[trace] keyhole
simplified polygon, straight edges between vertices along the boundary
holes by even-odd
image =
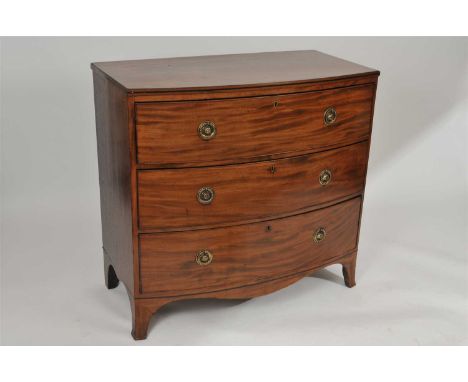
[[[277,108],[279,105],[279,101],[274,101],[273,104],[274,108]]]
[[[274,165],[269,168],[269,169],[272,174],[274,174],[276,172],[276,168]]]
[[[266,231],[269,232],[273,229],[272,228],[269,224],[266,228]]]

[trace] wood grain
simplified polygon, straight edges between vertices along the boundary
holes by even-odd
[[[167,90],[211,89],[222,88],[227,89],[278,84],[326,81],[371,74],[380,74],[377,70],[373,69],[315,51],[301,51],[271,52],[190,57],[105,62],[93,63],[91,67],[102,72],[111,80],[130,92],[157,92]]]
[[[364,184],[364,177],[367,161],[367,141],[353,145],[321,153],[279,160],[239,165],[169,170],[146,170],[138,172],[138,183],[139,225],[140,231],[165,231],[183,228],[192,228],[234,224],[293,213],[315,205],[325,203],[361,192]],[[213,203],[206,205],[199,203],[196,197],[198,190],[205,186],[212,187],[215,192]],[[319,183],[319,174],[326,169],[332,172],[331,182],[324,186]]]
[[[137,156],[139,163],[185,163],[189,166],[196,166],[201,162],[213,161],[234,162],[244,158],[254,159],[259,156],[280,153],[292,153],[302,150],[315,150],[332,145],[345,145],[368,139],[373,95],[373,86],[360,86],[351,88],[287,95],[210,101],[174,102],[136,104]],[[205,141],[198,136],[198,124],[208,120],[214,122],[218,132],[213,140]],[[324,111],[333,105],[338,115],[335,123],[326,127],[324,123]]]
[[[361,197],[337,205],[313,212],[260,223],[205,230],[164,233],[140,234],[141,293],[152,293],[162,297],[213,291],[249,285],[311,269],[353,250],[356,246]],[[212,263],[208,265],[198,265],[195,260],[196,254],[203,249],[209,250],[214,256]],[[326,231],[326,237],[321,243],[315,243],[313,239],[314,232],[322,226]]]

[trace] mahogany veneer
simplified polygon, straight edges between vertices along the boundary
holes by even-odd
[[[136,339],[146,339],[149,320],[160,307],[172,301],[193,298],[248,298],[262,295],[287,286],[314,271],[334,263],[342,264],[345,283],[349,288],[355,285],[355,268],[378,71],[314,51],[297,51],[96,63],[92,64],[94,81],[105,277],[106,286],[110,289],[123,282],[130,297],[133,321],[132,335]]]
[[[141,284],[143,293],[156,294],[163,297],[223,290],[267,281],[276,278],[291,275],[307,269],[312,269],[356,248],[361,197],[354,199],[315,211],[279,219],[207,230],[196,230],[179,232],[144,234],[140,235]],[[194,261],[193,248],[208,248],[216,256],[210,266],[200,266]],[[318,244],[311,238],[317,227],[326,226],[326,240]]]
[[[330,146],[345,145],[369,138],[374,87],[370,86],[358,86],[356,87],[315,92],[262,97],[231,99],[224,100],[181,102],[169,102],[136,104],[137,159],[138,163],[154,163],[163,164],[186,163],[195,166],[202,160],[234,163],[241,159],[252,160],[273,154],[292,155],[298,151],[316,151]],[[195,126],[206,119],[216,121],[217,134],[216,140],[200,142],[198,135],[193,134]],[[340,117],[335,124],[336,129],[323,129],[323,112],[330,105],[340,110]],[[160,139],[169,135],[172,139]]]
[[[364,179],[367,162],[367,141],[350,146],[318,153],[282,159],[245,164],[182,169],[150,170],[139,171],[138,178],[139,227],[141,231],[153,231],[178,230],[225,225],[270,218],[300,212],[314,206],[341,198],[360,193],[364,185]],[[209,207],[199,203],[195,197],[196,191],[207,184],[215,190],[215,198]],[[318,182],[319,176],[323,168],[331,171],[333,180],[325,187]]]

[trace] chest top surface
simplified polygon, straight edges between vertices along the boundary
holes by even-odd
[[[294,51],[238,54],[139,60],[104,62],[91,63],[91,68],[102,72],[129,92],[146,92],[192,90],[229,89],[249,87],[325,81],[368,75],[379,75],[377,70],[360,65],[313,50]]]

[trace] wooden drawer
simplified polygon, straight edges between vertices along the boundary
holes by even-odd
[[[320,153],[278,160],[238,165],[218,166],[204,168],[149,170],[138,171],[139,230],[165,230],[200,227],[252,221],[295,212],[319,204],[333,201],[363,191],[367,159],[368,141],[349,146]],[[202,204],[197,199],[198,191],[204,187],[213,189],[214,196],[210,204]],[[331,178],[328,184],[324,185],[324,173],[330,170]]]
[[[198,166],[214,163],[228,163],[260,159],[273,155],[282,155],[286,153],[316,151],[325,147],[335,147],[349,144],[364,140],[369,136],[374,92],[374,86],[368,85],[314,92],[271,96],[218,100],[148,103],[136,103],[137,159],[140,164],[179,165]],[[200,137],[198,128],[204,121],[210,121],[215,124],[216,134],[212,139],[205,140]],[[332,107],[336,112],[336,120],[330,124],[324,122],[324,112]]]
[[[177,295],[226,289],[248,285],[310,269],[327,262],[352,250],[356,247],[361,201],[360,197],[327,208],[304,214],[265,222],[214,229],[180,232],[140,234],[140,273],[142,292],[166,295]],[[213,257],[212,262],[206,265],[199,265],[196,260],[197,254],[203,250],[208,250]],[[314,239],[314,233],[321,228],[325,230],[325,238],[317,243]]]

